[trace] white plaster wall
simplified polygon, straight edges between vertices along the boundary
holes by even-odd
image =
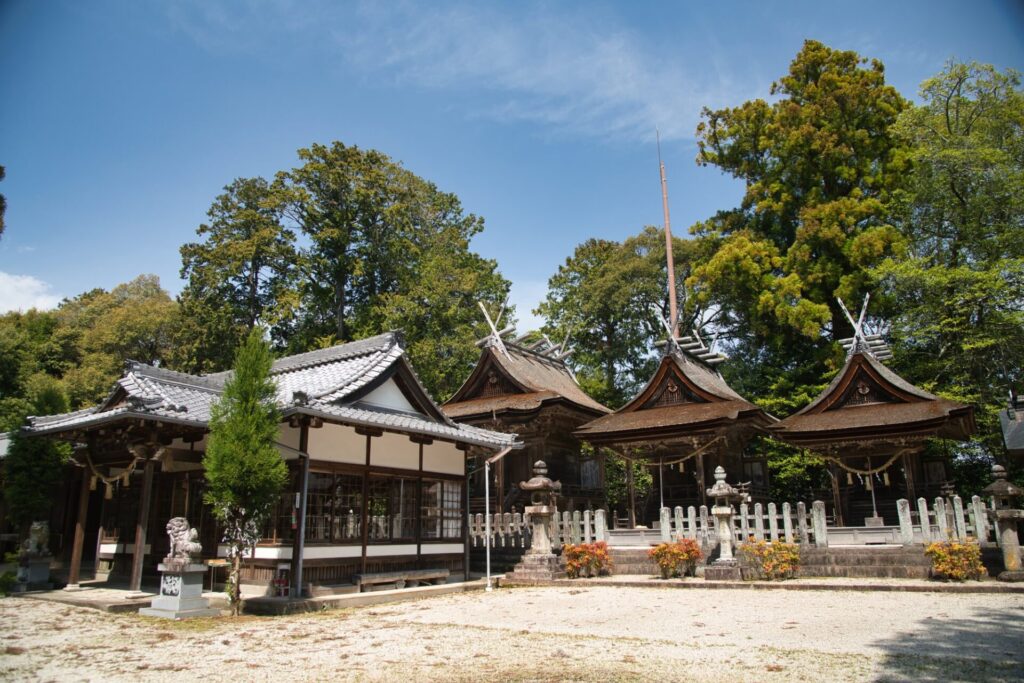
[[[459,450],[451,443],[436,441],[432,444],[424,446],[424,455],[423,466],[425,472],[431,472],[460,475],[465,474],[465,454]]]
[[[414,413],[420,413],[406,398],[393,380],[388,381],[361,398],[359,402],[392,410]]]
[[[135,544],[133,543],[128,544],[122,543],[100,543],[100,554],[134,554],[135,548]],[[151,553],[151,545],[147,543],[143,546],[146,554]]]
[[[297,451],[299,447],[300,435],[300,429],[297,427],[292,427],[286,422],[279,426],[277,441],[288,448],[278,448],[284,460],[290,460],[298,458]]]
[[[170,447],[178,449],[189,450],[193,448],[197,451],[205,451],[207,438],[205,434],[202,439],[194,443],[194,445],[178,437],[171,442]]]
[[[366,437],[356,433],[353,427],[325,423],[322,427],[315,429],[309,429],[309,442],[308,446],[310,457],[315,460],[355,464],[365,464],[366,458]]]
[[[361,557],[362,550],[360,545],[305,546],[304,560],[318,559],[351,558]],[[367,550],[367,557],[382,557],[408,555],[416,556],[416,544],[390,544],[388,545],[368,545]],[[255,548],[255,559],[292,560],[292,546],[268,546]],[[447,544],[422,545],[422,554],[448,554],[461,553],[465,550],[462,544],[446,543]],[[218,557],[226,557],[226,546],[222,545],[218,547]]]
[[[419,467],[419,445],[411,441],[408,436],[386,432],[382,436],[371,438],[371,465],[379,467],[386,467],[407,469],[417,471]]]
[[[464,553],[464,545],[461,543],[445,543],[443,544],[423,544],[421,547],[421,551],[423,555],[432,554],[447,554]]]

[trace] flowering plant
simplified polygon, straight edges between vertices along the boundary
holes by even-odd
[[[692,539],[681,539],[674,543],[663,543],[649,550],[648,554],[658,565],[663,579],[667,579],[673,576],[695,575],[696,563],[703,557],[698,543]]]
[[[981,561],[980,546],[976,543],[961,543],[953,541],[948,542],[935,542],[926,547],[925,554],[931,559],[933,567],[933,574],[939,578],[957,581],[964,581],[968,579],[980,580],[987,573]]]
[[[570,578],[577,578],[581,576],[597,576],[609,572],[613,562],[608,551],[607,543],[600,541],[589,544],[564,544],[562,554],[566,564],[566,571]]]
[[[745,566],[753,570],[754,574],[759,578],[770,580],[780,580],[794,577],[799,567],[800,561],[799,547],[794,544],[779,542],[769,543],[763,540],[755,540],[753,536],[739,547],[739,553],[741,560]]]

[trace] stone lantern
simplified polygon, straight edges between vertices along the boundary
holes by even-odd
[[[561,567],[559,560],[552,551],[552,545],[549,533],[549,523],[556,510],[554,503],[554,494],[561,489],[561,483],[553,481],[547,477],[547,467],[543,461],[537,461],[534,466],[534,476],[528,480],[519,484],[521,490],[531,492],[531,504],[525,508],[525,513],[529,516],[532,526],[531,548],[524,554],[522,560],[506,578],[511,581],[522,583],[531,583],[544,582],[566,577],[566,573]]]
[[[999,580],[1017,582],[1024,581],[1024,569],[1021,562],[1020,547],[1017,531],[1017,520],[1024,518],[1024,510],[1012,506],[1024,495],[1024,491],[1008,481],[1005,468],[997,464],[992,467],[994,482],[983,489],[982,493],[993,498],[993,509],[988,512],[995,524],[996,532],[1002,551],[1005,571],[998,576]]]
[[[713,563],[705,568],[704,576],[705,580],[740,580],[742,576],[739,565],[733,554],[733,537],[732,518],[734,513],[732,505],[747,500],[748,496],[726,482],[726,474],[723,467],[717,466],[714,473],[715,484],[705,492],[715,501],[711,511],[715,518],[720,548],[719,558]]]

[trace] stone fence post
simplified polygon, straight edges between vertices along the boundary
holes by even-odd
[[[606,515],[606,511],[602,509],[595,510],[594,527],[595,525],[595,540],[601,542],[608,542],[608,537]]]
[[[812,525],[814,537],[814,542],[816,547],[828,547],[827,536],[827,527],[824,501],[814,501],[812,505]]]

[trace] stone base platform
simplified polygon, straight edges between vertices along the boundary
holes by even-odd
[[[738,581],[742,579],[742,574],[741,569],[738,563],[734,561],[728,562],[716,562],[706,566],[704,569],[704,579],[708,581]]]
[[[211,608],[208,601],[201,595],[206,569],[204,564],[181,562],[168,563],[157,566],[162,573],[159,595],[153,599],[150,607],[139,609],[139,615],[172,619],[177,620],[189,618],[219,616],[220,610]]]
[[[553,555],[548,554],[540,555],[532,555],[528,553],[511,573],[506,574],[505,583],[530,583],[551,581],[566,578],[567,574],[561,566],[559,559]]]

